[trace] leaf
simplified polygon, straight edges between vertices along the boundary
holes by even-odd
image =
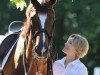
[[[17,9],[18,9],[19,7],[21,12],[24,8],[25,6],[26,8],[26,4],[25,0],[10,0],[12,3],[16,5]]]

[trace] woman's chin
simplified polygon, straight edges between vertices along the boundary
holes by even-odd
[[[65,50],[62,50],[62,52],[66,53]]]
[[[63,50],[61,51],[67,55],[69,53]]]
[[[64,49],[61,51],[64,52]]]

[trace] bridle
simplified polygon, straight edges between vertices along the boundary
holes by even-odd
[[[46,29],[42,29],[38,31],[35,31],[35,32],[32,38],[33,38],[33,42],[34,42],[36,38],[38,35],[38,34],[45,33],[47,36],[50,42],[52,38],[52,37],[53,36],[49,35]]]
[[[35,44],[35,40],[38,35],[42,33],[45,33],[47,35],[49,42],[48,40],[49,43],[48,48],[49,52],[48,50],[47,64],[47,75],[53,75],[53,71],[52,66],[53,64],[51,63],[53,63],[51,55],[52,55],[52,51],[53,39],[54,30],[55,26],[54,27],[55,20],[53,24],[52,35],[49,35],[46,29],[45,28],[43,29],[38,30],[40,31],[35,31],[34,35],[30,36],[32,37],[33,44]],[[32,66],[33,60],[35,62],[36,66],[36,71],[37,69],[36,73],[38,73],[39,72],[38,68],[37,59],[39,58],[35,57],[35,59],[32,59],[29,67],[28,71],[26,71],[25,60],[25,53],[27,45],[25,42],[23,53],[23,63],[25,75],[29,75],[28,74]],[[32,26],[31,24],[30,31],[32,35]],[[26,39],[26,41],[27,41],[27,40]],[[33,49],[34,49],[34,48],[33,47]],[[38,74],[36,74],[36,75],[37,75]]]

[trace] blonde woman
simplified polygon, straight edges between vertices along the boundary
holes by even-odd
[[[88,75],[87,68],[86,67],[79,59],[84,57],[87,53],[89,48],[89,46],[88,42],[86,38],[80,35],[76,34],[73,34],[69,36],[68,40],[65,44],[64,49],[63,47],[63,51],[66,55],[67,56],[63,58],[54,62],[53,67],[53,75]]]

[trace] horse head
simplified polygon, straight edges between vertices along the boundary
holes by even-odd
[[[34,51],[38,58],[39,57],[47,57],[50,49],[50,47],[49,47],[51,42],[53,31],[55,16],[55,14],[53,8],[52,8],[56,1],[57,0],[31,0],[30,3],[30,4],[27,9],[26,12],[27,21],[29,22],[24,28],[26,29],[23,29],[27,32],[25,33],[29,32],[29,28],[31,30],[32,34],[32,40],[34,44],[34,48],[33,51],[33,53]]]

